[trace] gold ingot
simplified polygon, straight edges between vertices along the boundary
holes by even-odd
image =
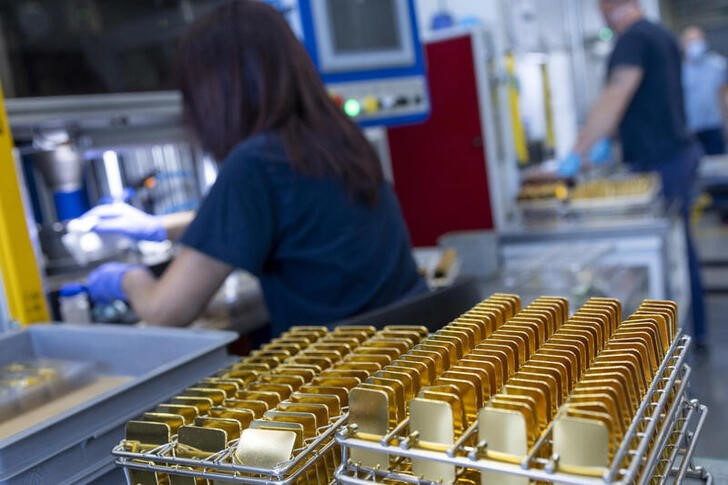
[[[333,333],[338,334],[342,333],[355,332],[360,332],[365,334],[369,337],[373,336],[377,332],[376,328],[372,326],[356,325],[342,325],[334,327]]]
[[[170,435],[176,434],[178,429],[184,424],[184,420],[181,415],[164,413],[152,412],[147,412],[142,415],[142,421],[148,421],[166,424],[169,428]]]
[[[327,407],[330,418],[335,418],[341,416],[341,400],[337,395],[329,394],[330,395],[319,393],[308,393],[296,392],[290,397],[290,402],[296,404],[322,404]]]
[[[349,390],[357,386],[362,382],[360,379],[353,377],[347,377],[319,376],[312,381],[311,385],[317,386],[330,387],[337,387]]]
[[[127,422],[125,428],[125,434],[126,440],[138,442],[146,448],[150,449],[160,445],[166,444],[171,441],[171,435],[169,426],[165,423],[146,421],[139,421],[133,420]]]
[[[489,355],[482,355],[471,353],[466,358],[459,361],[457,365],[470,369],[477,369],[487,374],[488,380],[488,394],[492,395],[498,392],[507,376],[504,379],[504,372],[501,360],[495,356]]]
[[[411,400],[409,404],[410,414],[410,432],[417,431],[422,442],[450,445],[454,444],[454,425],[452,408],[446,402],[421,398],[416,398]],[[454,466],[440,463],[430,460],[412,459],[412,470],[415,475],[429,481],[443,483],[454,483],[456,476]]]
[[[468,427],[470,423],[476,419],[477,413],[482,404],[478,402],[476,387],[471,381],[467,380],[456,379],[440,376],[435,382],[435,386],[448,385],[457,389],[463,409],[465,420],[464,427]]]
[[[318,429],[329,424],[330,417],[329,412],[329,405],[318,403],[299,403],[286,401],[279,404],[277,410],[288,412],[296,412],[309,413],[314,415],[316,419],[316,428]]]
[[[429,375],[426,363],[406,360],[400,358],[387,367],[389,369],[405,371],[403,370],[406,369],[418,376],[416,378],[419,382],[418,388],[432,383],[428,379]]]
[[[212,407],[207,415],[211,418],[230,420],[234,420],[238,422],[241,429],[246,429],[256,417],[254,411],[250,409],[242,408]]]
[[[286,430],[247,429],[242,432],[241,438],[235,453],[235,461],[243,465],[265,469],[270,469],[281,463],[285,462],[291,459],[297,437],[295,432]]]
[[[177,396],[173,398],[169,401],[173,404],[187,405],[194,406],[197,410],[198,414],[206,414],[210,408],[214,406],[212,399],[205,397],[183,396]]]
[[[381,346],[370,347],[369,342],[365,342],[362,346],[358,347],[355,351],[355,355],[387,355],[389,358],[389,362],[399,357],[401,353],[398,348],[394,347],[385,346]]]
[[[278,383],[256,382],[248,385],[247,390],[251,391],[276,393],[280,397],[279,401],[287,399],[294,391],[293,387],[290,384]]]
[[[534,377],[533,374],[519,372],[516,376],[508,381],[505,391],[506,393],[510,392],[508,386],[516,386],[510,390],[515,390],[515,394],[524,393],[519,389],[527,389],[535,391],[539,395],[530,394],[539,401],[543,400],[545,404],[545,409],[544,424],[548,424],[554,417],[560,405],[557,401],[556,394],[556,387],[553,382],[548,379],[548,376],[538,375],[538,380],[529,377]]]
[[[203,428],[214,429],[218,429],[225,432],[226,442],[228,442],[239,438],[241,431],[241,423],[235,419],[229,418],[199,417],[195,421],[195,426]]]
[[[259,383],[272,384],[284,384],[290,386],[292,390],[296,390],[302,385],[306,383],[306,379],[300,375],[294,375],[282,373],[278,373],[277,368],[275,372],[269,373],[263,373],[259,375],[258,380]]]
[[[392,362],[392,358],[388,355],[384,354],[370,354],[360,355],[355,351],[354,353],[350,354],[345,357],[344,362],[365,362],[376,363],[383,367],[390,364]]]
[[[375,373],[374,377],[379,378],[394,380],[398,382],[402,385],[404,392],[404,398],[407,402],[414,397],[419,388],[419,376],[412,369],[406,368],[400,368],[396,366],[387,366],[385,370]],[[399,372],[397,369],[403,370]]]
[[[593,467],[605,468],[609,466],[610,458],[610,436],[608,426],[597,420],[565,415],[560,417],[555,421],[553,433],[554,437],[554,452],[559,454],[560,460],[560,467],[576,467],[580,468]]]
[[[452,412],[452,421],[454,436],[456,439],[460,436],[466,427],[467,422],[459,390],[453,385],[441,385],[429,386],[422,389],[418,395],[418,398],[442,402],[448,405]]]
[[[229,381],[222,381],[218,379],[212,378],[207,378],[209,379],[204,379],[196,384],[194,387],[199,388],[218,389],[224,392],[226,398],[234,397],[235,393],[241,388],[237,383]]]
[[[538,427],[535,403],[531,400],[522,396],[512,396],[500,394],[491,399],[488,405],[485,409],[498,409],[517,413],[522,416],[524,425],[526,442],[525,450],[528,450],[536,440]],[[485,430],[482,423],[480,422],[481,430]],[[522,436],[520,433],[514,436]]]
[[[383,437],[389,431],[390,415],[390,408],[389,395],[385,390],[356,387],[350,393],[350,411],[349,422],[357,425],[359,432]],[[371,468],[387,465],[389,460],[388,455],[384,453],[353,448],[350,451],[350,459],[354,462]]]
[[[398,423],[406,417],[405,408],[406,404],[403,397],[403,393],[398,393],[394,388],[384,385],[368,383],[363,383],[354,389],[366,389],[380,391],[384,392],[387,396],[387,400],[389,408],[389,424],[390,428],[394,428]]]
[[[329,331],[328,327],[322,326],[293,326],[289,328],[289,332],[293,333],[298,334],[303,332],[308,333],[312,332],[316,334],[320,337],[325,336]]]
[[[304,429],[301,423],[290,422],[274,421],[263,419],[259,419],[253,421],[248,429],[259,429],[275,431],[284,431],[293,432],[295,435],[294,450],[303,447],[304,443]]]
[[[223,450],[227,444],[227,434],[224,429],[214,428],[209,428],[191,425],[187,425],[180,428],[178,434],[178,445],[176,451],[177,455],[187,458],[204,458]]]
[[[549,367],[537,366],[525,364],[514,379],[520,379],[541,382],[549,388],[551,399],[557,409],[564,403],[568,396],[564,391],[562,385],[562,376],[556,369]]]
[[[479,412],[478,423],[478,441],[484,441],[488,443],[488,450],[518,456],[525,456],[528,451],[528,421],[521,409],[513,409],[509,407],[498,405],[498,407],[492,406],[485,407]],[[531,482],[526,478],[490,471],[483,471],[481,475],[481,484],[496,483],[510,485],[527,485]]]
[[[274,374],[278,375],[293,376],[299,376],[303,379],[304,383],[309,382],[318,374],[314,369],[297,366],[289,366],[286,364],[284,364],[278,367],[277,367]]]
[[[212,401],[213,405],[220,405],[228,397],[225,391],[219,389],[205,388],[187,388],[183,393],[183,395],[195,397],[204,397],[208,398]]]
[[[304,439],[314,438],[317,434],[317,422],[315,414],[307,412],[296,412],[276,410],[272,410],[264,413],[264,419],[282,423],[296,423],[302,426]]]
[[[371,375],[377,371],[381,370],[384,366],[378,363],[372,362],[341,362],[336,365],[335,370],[351,370],[364,371]],[[323,375],[323,371],[321,374]]]
[[[191,424],[197,416],[198,414],[197,408],[193,406],[189,406],[176,404],[160,404],[155,408],[155,412],[160,413],[169,414],[173,414],[182,417],[184,424]]]
[[[400,355],[405,353],[409,350],[415,345],[410,339],[404,338],[380,338],[376,336],[367,341],[365,345],[368,347],[377,347],[396,348]]]
[[[320,376],[323,377],[336,377],[353,378],[358,379],[359,382],[362,382],[372,374],[369,372],[364,370],[348,369],[339,369],[337,365],[337,368],[327,370],[322,372]]]
[[[321,394],[334,395],[338,397],[341,404],[341,406],[348,406],[348,397],[349,391],[345,388],[340,387],[328,386],[304,385],[299,390],[300,392],[306,394]]]
[[[535,387],[526,387],[513,384],[509,381],[503,388],[506,396],[513,397],[527,397],[535,403],[536,416],[537,420],[537,425],[536,434],[540,435],[541,432],[546,429],[547,425],[551,420],[550,404],[547,400],[547,397],[542,390]]]
[[[242,391],[238,391],[236,395],[236,400],[244,400],[261,401],[265,402],[269,409],[273,408],[282,400],[280,394],[276,392],[266,391],[259,391],[246,390]]]
[[[272,407],[266,402],[261,400],[243,399],[228,399],[223,404],[224,407],[237,409],[250,410],[256,419],[262,417],[263,413]]]

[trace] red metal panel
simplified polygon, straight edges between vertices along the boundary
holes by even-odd
[[[468,35],[430,43],[426,47],[432,108],[431,116],[426,123],[389,129],[388,136],[396,192],[415,246],[434,245],[438,237],[450,231],[492,229],[493,225],[482,127],[480,117],[477,78],[475,71],[471,37]]]

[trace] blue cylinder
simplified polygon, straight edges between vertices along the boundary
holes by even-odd
[[[53,194],[58,219],[61,221],[65,221],[79,217],[85,213],[88,209],[82,189],[71,191],[58,191]]]

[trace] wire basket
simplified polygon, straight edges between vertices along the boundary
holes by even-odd
[[[411,471],[412,460],[425,460],[456,466],[458,479],[463,483],[480,482],[479,473],[485,471],[499,472],[540,482],[572,484],[629,484],[664,483],[673,478],[677,484],[687,476],[701,479],[709,483],[712,479],[709,473],[692,465],[692,459],[696,444],[707,415],[707,408],[694,400],[687,400],[686,391],[692,369],[685,363],[691,339],[686,336],[678,336],[662,363],[609,467],[589,469],[578,475],[560,470],[559,456],[552,453],[553,421],[526,455],[522,457],[489,452],[486,442],[477,443],[477,421],[466,430],[457,442],[448,447],[429,443],[419,443],[416,434],[408,433],[409,417],[385,436],[361,435],[354,424],[341,429],[336,438],[342,449],[342,463],[335,476],[341,484],[396,483],[427,485],[434,483],[415,476]],[[374,451],[393,457],[389,467],[367,468],[349,460],[350,449]]]

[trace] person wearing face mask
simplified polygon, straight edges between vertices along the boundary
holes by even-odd
[[[559,172],[562,177],[575,177],[589,157],[594,164],[609,158],[600,155],[597,148],[605,144],[604,140],[617,136],[622,146],[624,162],[635,172],[657,172],[661,177],[664,197],[671,208],[678,209],[684,222],[691,283],[693,332],[698,347],[704,346],[707,342],[704,320],[703,290],[698,259],[690,232],[690,214],[692,189],[703,152],[688,127],[684,109],[682,79],[682,54],[677,41],[667,29],[647,20],[638,0],[600,0],[599,5],[607,24],[619,36],[609,61],[607,83],[591,112],[570,155],[560,163]]]
[[[694,132],[708,155],[720,155],[726,152],[724,133],[724,110],[728,109],[725,101],[725,95],[728,90],[728,63],[724,57],[709,50],[709,46],[704,33],[699,27],[692,27],[686,28],[682,35],[682,43],[685,55],[685,60],[683,66],[683,81],[685,96],[685,106],[689,127]]]

